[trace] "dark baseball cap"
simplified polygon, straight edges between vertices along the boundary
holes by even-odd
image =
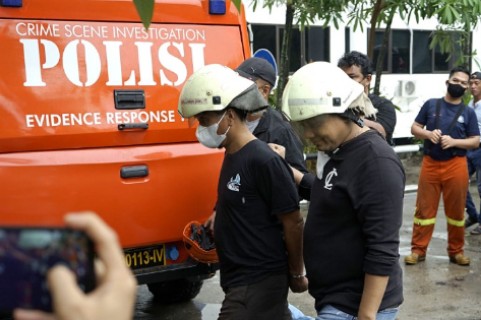
[[[240,75],[253,81],[254,81],[260,78],[266,81],[273,87],[274,87],[276,80],[276,74],[274,68],[267,60],[261,58],[253,57],[246,60],[238,66],[236,70]]]
[[[471,74],[470,79],[480,79],[481,81],[481,72],[477,71],[479,72],[475,72]]]

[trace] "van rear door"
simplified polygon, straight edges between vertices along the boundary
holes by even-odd
[[[2,215],[0,222],[6,224],[61,224],[65,211],[92,210],[98,212],[119,234],[123,247],[137,247],[151,244],[181,241],[184,224],[192,220],[206,220],[215,204],[216,184],[224,152],[205,148],[196,142],[194,128],[177,113],[177,102],[181,88],[190,74],[203,65],[217,63],[235,67],[250,54],[244,16],[227,0],[227,12],[222,15],[209,15],[208,0],[157,0],[150,30],[144,30],[131,0],[68,0],[23,0],[23,6],[16,8],[0,7],[0,167]],[[180,247],[180,259],[186,259]]]

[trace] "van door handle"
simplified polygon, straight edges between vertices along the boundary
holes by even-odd
[[[114,90],[114,97],[115,109],[121,110],[138,109],[145,109],[145,95],[144,90]]]
[[[136,178],[141,178],[146,177],[149,175],[149,171],[147,166],[145,165],[136,165],[134,166],[125,166],[121,168],[120,173],[121,178],[125,179]]]
[[[149,128],[149,124],[147,123],[124,123],[118,125],[118,129],[119,131],[130,130],[146,130]]]

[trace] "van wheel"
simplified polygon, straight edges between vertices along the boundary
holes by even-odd
[[[152,283],[147,285],[150,292],[154,295],[154,299],[158,302],[165,303],[175,303],[188,301],[196,297],[200,291],[203,284],[203,280],[195,280],[195,281],[184,279],[179,279],[177,280],[169,281],[157,283]]]

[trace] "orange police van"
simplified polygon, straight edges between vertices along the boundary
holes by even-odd
[[[204,221],[211,215],[216,199],[216,186],[224,152],[206,148],[197,142],[192,124],[177,113],[179,93],[187,78],[197,69],[207,64],[220,63],[234,68],[250,55],[249,41],[243,8],[240,13],[231,0],[156,0],[152,22],[148,30],[144,29],[132,0],[0,0],[0,205],[0,225],[62,225],[65,212],[88,210],[96,212],[117,231],[124,249],[126,264],[134,271],[140,284],[147,284],[154,295],[165,302],[188,300],[196,296],[202,285],[202,281],[215,273],[216,266],[198,263],[190,258],[182,243],[183,228],[190,220]]]

